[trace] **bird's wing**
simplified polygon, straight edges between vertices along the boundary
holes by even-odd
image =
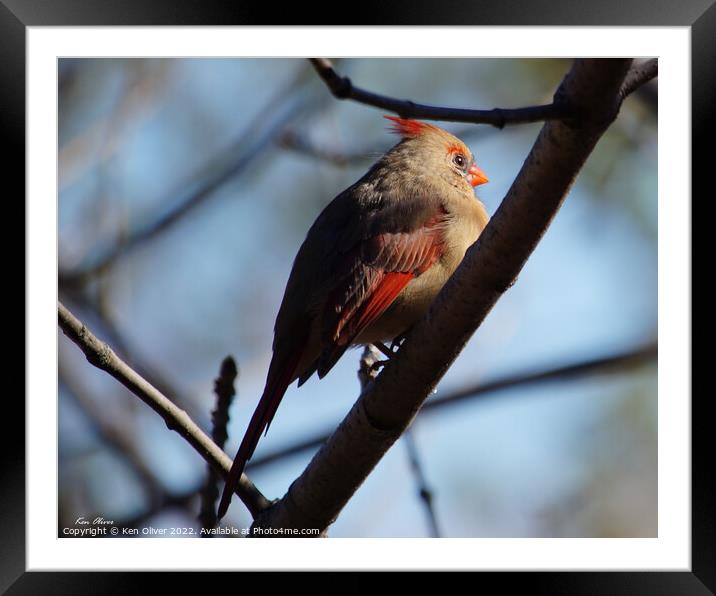
[[[429,269],[440,257],[444,248],[443,232],[446,214],[439,206],[434,206],[430,211],[419,213],[410,225],[400,221],[400,226],[392,225],[392,218],[384,217],[373,223],[369,232],[345,257],[340,275],[324,306],[322,322],[323,351],[316,364],[318,376],[323,378],[359,334],[384,313],[409,282]]]

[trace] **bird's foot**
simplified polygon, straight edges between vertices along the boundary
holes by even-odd
[[[391,344],[391,348],[387,347],[384,343],[380,342],[373,342],[373,345],[389,359],[394,355],[393,344]]]
[[[400,347],[406,338],[408,333],[405,333],[395,337],[391,342],[390,347],[386,346],[383,342],[374,342],[373,345],[382,353],[389,359],[393,357],[398,351]]]
[[[384,343],[380,342],[374,342],[372,345],[384,355],[386,356],[387,360],[376,360],[370,364],[369,369],[372,372],[376,372],[383,368],[393,355],[391,348],[388,348]]]
[[[386,357],[386,360],[379,360],[372,363],[369,368],[372,371],[378,371],[396,354],[408,334],[401,334],[393,339],[389,347],[382,342],[373,342],[372,345]]]
[[[400,347],[401,347],[407,336],[407,332],[395,337],[392,341],[389,349],[392,353],[396,353]]]
[[[380,353],[386,353],[374,344],[368,344],[365,347],[359,366],[358,375],[362,388],[377,377],[379,371],[389,360],[380,360]],[[385,346],[381,346],[386,350]]]
[[[379,360],[374,362],[370,365],[369,370],[372,372],[376,372],[378,371],[385,366],[388,361],[389,360]]]

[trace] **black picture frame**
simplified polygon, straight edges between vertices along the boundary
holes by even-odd
[[[9,218],[11,205],[23,210],[19,216],[25,222],[23,203],[25,184],[25,29],[32,26],[133,25],[259,25],[276,24],[377,25],[690,26],[692,39],[692,188],[707,188],[713,144],[708,136],[716,102],[716,7],[711,0],[652,3],[644,0],[560,1],[534,0],[519,6],[507,0],[459,1],[364,2],[331,12],[317,4],[311,8],[304,3],[259,6],[241,2],[212,1],[124,0],[0,0],[0,90],[0,123],[6,151],[4,177],[15,184],[8,188],[4,207]],[[504,593],[520,589],[538,593],[561,594],[707,594],[716,592],[716,494],[709,484],[710,422],[706,412],[708,393],[692,392],[692,572],[577,572],[483,573],[477,581],[480,586],[494,582]],[[144,588],[155,574],[141,573],[25,572],[25,500],[24,403],[8,390],[4,406],[6,417],[17,434],[1,433],[5,441],[0,512],[0,590],[9,594],[83,593],[127,593],[130,589]],[[178,587],[189,588],[185,577],[163,573],[159,579],[166,592]],[[206,587],[216,589],[221,574],[213,574]],[[284,579],[296,585],[296,574],[285,574]],[[341,15],[351,16],[352,23],[341,22]],[[350,582],[358,590],[364,579]],[[338,586],[331,579],[326,585]]]

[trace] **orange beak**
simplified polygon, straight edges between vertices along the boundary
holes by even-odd
[[[468,176],[467,177],[470,184],[474,187],[489,182],[489,180],[485,173],[474,163],[473,163],[467,172]]]

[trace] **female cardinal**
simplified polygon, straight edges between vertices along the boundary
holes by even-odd
[[[433,299],[460,263],[468,247],[475,242],[489,220],[483,204],[474,196],[473,187],[488,181],[465,144],[445,130],[423,122],[387,116],[393,123],[393,131],[403,137],[360,180],[334,198],[318,217],[297,253],[275,324],[272,357],[263,394],[249,424],[226,482],[218,512],[219,519],[225,515],[236,485],[263,432],[270,423],[288,386],[297,378],[299,387],[315,372],[322,379],[351,345],[384,342],[403,335],[427,310]]]

